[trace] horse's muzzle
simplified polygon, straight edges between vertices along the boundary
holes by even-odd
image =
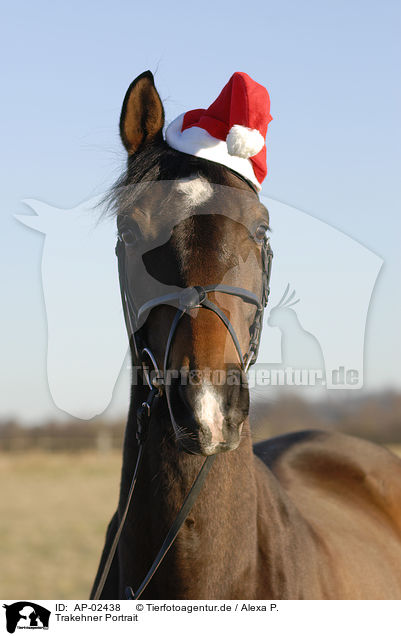
[[[177,440],[181,448],[187,452],[205,455],[212,455],[220,452],[237,449],[241,439],[242,426],[249,413],[249,393],[246,375],[241,369],[232,368],[229,373],[219,374],[225,378],[223,382],[213,382],[204,378],[186,383],[175,383],[171,388],[171,404],[174,410],[175,429]],[[213,379],[216,380],[217,373],[213,373]]]

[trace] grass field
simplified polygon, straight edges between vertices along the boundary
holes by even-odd
[[[106,527],[116,507],[120,474],[121,453],[102,454],[72,454],[26,453],[20,454],[8,453],[0,454],[0,599],[61,599],[88,598],[103,544]]]
[[[80,454],[39,453],[0,453],[0,599],[83,599],[88,597],[103,545],[106,527],[116,507],[120,474],[121,456],[119,452],[107,454],[84,453]],[[401,447],[392,447],[393,451],[401,454]]]

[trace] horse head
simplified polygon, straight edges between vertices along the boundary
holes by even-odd
[[[208,455],[237,448],[249,408],[249,392],[245,370],[256,354],[257,335],[266,294],[264,269],[267,246],[268,212],[260,202],[254,187],[240,175],[225,166],[174,149],[163,139],[164,111],[151,74],[146,71],[131,84],[124,100],[120,122],[121,137],[128,154],[127,170],[112,191],[111,198],[117,217],[121,267],[124,273],[122,284],[128,303],[129,318],[134,336],[133,361],[136,365],[143,360],[143,348],[151,352],[156,367],[164,370],[164,386],[178,444],[187,452]]]

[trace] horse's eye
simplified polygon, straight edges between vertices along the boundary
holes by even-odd
[[[125,244],[127,245],[131,245],[136,242],[137,238],[134,232],[130,229],[124,229],[121,233],[121,237]]]
[[[263,223],[258,226],[255,232],[254,237],[257,242],[261,242],[265,239],[268,228],[267,224]]]

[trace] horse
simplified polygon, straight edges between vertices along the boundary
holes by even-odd
[[[149,70],[134,80],[125,96],[120,119],[120,136],[128,154],[127,169],[111,192],[110,200],[116,215],[124,276],[123,284],[134,290],[134,302],[148,304],[138,331],[143,347],[141,351],[130,336],[133,368],[141,368],[133,385],[124,443],[119,504],[106,532],[106,541],[90,598],[113,599],[124,598],[127,585],[138,590],[205,461],[213,457],[213,464],[192,507],[141,597],[151,599],[401,599],[401,461],[387,449],[340,433],[308,430],[282,436],[252,445],[249,417],[249,391],[241,351],[247,351],[259,306],[249,300],[262,295],[268,213],[249,182],[225,166],[169,147],[163,136],[164,108]],[[151,390],[158,391],[157,409],[152,411],[146,442],[141,441],[138,414],[149,406],[147,381],[151,367],[176,371],[167,392],[155,381]],[[146,302],[147,286],[141,280],[141,266],[156,281],[174,291],[172,295],[196,290],[198,297],[183,311],[161,297]],[[145,443],[132,504],[128,508],[134,468]],[[209,287],[207,297],[217,310],[207,310],[199,296]],[[196,378],[193,382],[176,381],[181,371]],[[214,381],[216,371],[225,370],[227,382]],[[109,556],[109,569],[100,590],[99,583]],[[242,295],[227,292],[228,286],[244,291]],[[118,550],[109,554],[119,532]],[[216,289],[224,281],[226,292]],[[230,372],[236,381],[228,382]]]

